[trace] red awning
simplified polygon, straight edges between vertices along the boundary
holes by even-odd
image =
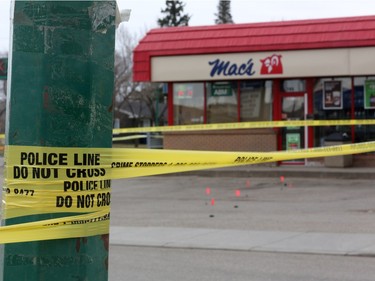
[[[261,23],[239,24],[229,24],[192,27],[173,27],[153,29],[142,39],[134,51],[133,81],[151,81],[151,57],[165,56],[227,53],[295,50],[361,47],[375,46],[375,16],[358,17],[290,21]]]

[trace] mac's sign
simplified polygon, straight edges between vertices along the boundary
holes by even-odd
[[[254,75],[259,71],[260,75],[279,74],[283,74],[283,68],[281,59],[281,55],[274,54],[265,58],[260,60],[259,63],[255,63],[252,58],[248,59],[247,62],[241,63],[234,63],[228,60],[228,61],[217,59],[207,62],[211,67],[210,76],[212,77],[219,76],[232,77],[236,76],[241,77],[246,76],[250,77]]]

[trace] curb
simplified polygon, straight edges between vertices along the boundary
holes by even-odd
[[[181,228],[165,227],[121,227],[111,226],[110,244],[113,246],[128,246],[149,247],[170,248],[193,249],[242,251],[255,252],[291,253],[308,254],[335,255],[348,256],[366,256],[371,257],[375,256],[375,235],[371,234],[329,233],[297,232],[263,231],[230,230],[222,229]]]

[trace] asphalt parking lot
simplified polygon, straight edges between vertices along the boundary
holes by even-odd
[[[320,232],[337,233],[374,233],[375,227],[375,186],[372,180],[323,179],[315,178],[272,177],[264,178],[245,177],[237,178],[232,177],[180,176],[164,176],[117,180],[113,181],[111,226],[154,227],[182,227],[247,230]]]

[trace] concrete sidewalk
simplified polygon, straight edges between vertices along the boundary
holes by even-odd
[[[375,256],[375,234],[322,233],[299,232],[257,231],[235,230],[228,230],[192,228],[150,227],[122,227],[112,226],[110,232],[110,244],[120,246],[162,247],[167,248],[208,249],[246,251],[269,252],[297,253],[312,254],[347,255],[354,256]]]

